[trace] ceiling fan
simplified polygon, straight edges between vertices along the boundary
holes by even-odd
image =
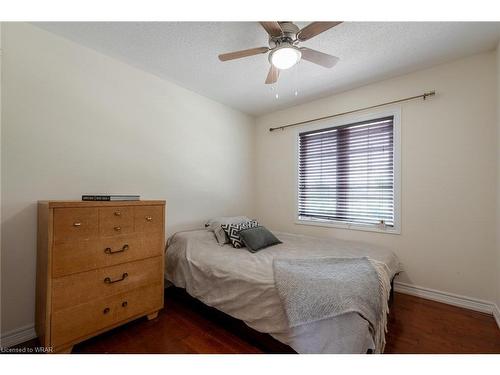
[[[299,47],[299,43],[306,41],[327,30],[343,22],[313,22],[301,29],[291,22],[259,22],[269,35],[269,47],[260,47],[221,54],[218,56],[221,61],[226,61],[270,52],[268,58],[271,65],[265,83],[270,84],[277,82],[280,70],[289,69],[303,59],[327,68],[331,68],[340,60],[336,57],[322,52],[304,47]]]

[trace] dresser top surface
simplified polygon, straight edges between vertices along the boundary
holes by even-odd
[[[46,205],[50,208],[59,208],[74,207],[78,208],[89,207],[105,207],[128,206],[140,206],[161,205],[165,205],[165,200],[149,200],[127,201],[92,201],[70,200],[42,200],[38,201],[38,205]]]

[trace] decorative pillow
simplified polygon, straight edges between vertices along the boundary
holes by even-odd
[[[221,227],[225,232],[234,248],[240,248],[244,246],[244,245],[240,238],[239,233],[242,230],[256,227],[260,226],[258,222],[254,220],[251,220],[244,223],[238,224],[222,224]]]
[[[266,228],[262,226],[250,228],[240,230],[239,235],[241,240],[250,252],[254,252],[275,245],[283,243],[279,239],[275,237],[273,233]]]
[[[250,221],[249,217],[243,216],[237,216],[235,217],[219,217],[211,219],[205,224],[205,227],[210,230],[213,231],[218,242],[221,246],[225,244],[230,242],[228,236],[227,238],[225,231],[221,227],[222,224],[239,224],[244,223]]]

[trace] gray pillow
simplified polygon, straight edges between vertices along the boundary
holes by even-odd
[[[218,242],[221,246],[225,244],[230,242],[224,231],[220,225],[227,224],[239,224],[244,223],[250,221],[249,217],[243,216],[237,216],[235,217],[219,217],[211,219],[206,223],[205,227],[210,230],[213,231]]]
[[[240,248],[245,246],[242,241],[239,234],[240,231],[245,229],[254,228],[260,226],[258,222],[254,220],[252,220],[245,223],[237,224],[224,224],[221,226],[229,240],[234,248]]]
[[[282,243],[279,239],[274,236],[269,230],[262,226],[251,228],[240,230],[239,235],[241,240],[245,245],[249,251],[253,252],[278,244]]]

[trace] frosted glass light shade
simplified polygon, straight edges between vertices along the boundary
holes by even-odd
[[[289,69],[297,63],[301,58],[301,52],[298,48],[291,46],[285,46],[272,51],[271,56],[271,63],[277,68],[281,70]]]

